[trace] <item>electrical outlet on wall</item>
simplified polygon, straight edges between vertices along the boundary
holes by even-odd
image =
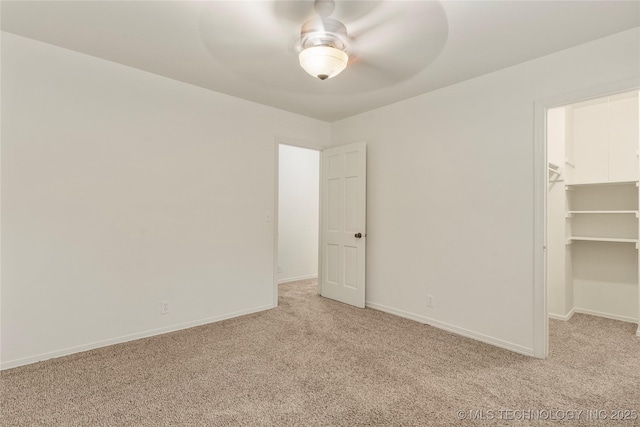
[[[430,307],[434,307],[434,296],[432,295],[427,295],[427,306]]]
[[[161,313],[162,315],[170,313],[169,312],[169,308],[170,308],[168,299],[161,302]]]

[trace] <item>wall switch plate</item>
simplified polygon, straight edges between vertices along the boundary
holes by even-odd
[[[265,222],[271,222],[272,220],[272,216],[271,212],[267,211],[265,213]]]
[[[432,295],[427,295],[427,306],[430,307],[434,307],[434,296]]]
[[[282,273],[282,266],[280,265],[277,266],[277,271],[278,273]]]
[[[169,312],[169,301],[167,300],[165,300],[161,302],[161,313],[162,315],[170,313]]]

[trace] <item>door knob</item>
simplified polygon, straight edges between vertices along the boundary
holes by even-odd
[[[356,233],[354,236],[354,237],[359,239],[360,238],[362,237],[362,233]]]

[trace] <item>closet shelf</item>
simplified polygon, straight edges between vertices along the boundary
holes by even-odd
[[[568,188],[574,187],[597,186],[638,186],[638,181],[616,181],[612,182],[600,182],[578,183],[567,183],[566,186]]]
[[[640,211],[636,210],[596,210],[590,211],[584,210],[582,211],[568,211],[567,213],[571,215],[576,214],[635,214],[637,217]]]
[[[568,238],[567,244],[569,244],[573,241],[587,241],[608,242],[631,243],[639,243],[639,239],[620,238],[600,237],[594,237],[576,236],[572,236]]]

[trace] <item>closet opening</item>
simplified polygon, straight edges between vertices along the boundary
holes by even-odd
[[[548,167],[546,202],[546,301],[548,318],[563,321],[570,321],[576,314],[637,324],[640,317],[639,268],[639,183],[640,173],[639,150],[639,90],[634,90],[546,109],[546,147]],[[609,322],[607,327],[629,327],[631,340],[634,334],[640,336],[638,327]]]
[[[320,193],[320,151],[279,143],[277,147],[277,198],[276,239],[277,243],[275,269],[275,279],[276,285],[274,307],[277,303],[278,285],[289,283],[307,287],[312,286],[317,290],[318,268]]]

